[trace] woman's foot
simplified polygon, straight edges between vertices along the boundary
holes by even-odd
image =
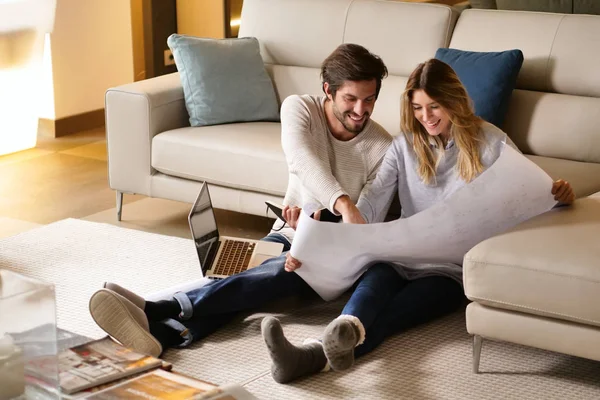
[[[261,331],[269,352],[270,357],[272,361],[271,371],[274,380],[279,383],[286,383],[303,376],[313,374],[323,370],[327,367],[327,361],[321,343],[314,342],[300,346],[293,346],[285,337],[279,320],[273,317],[266,317],[262,320],[261,327]]]
[[[350,368],[354,362],[354,348],[363,342],[365,337],[364,328],[362,324],[358,318],[350,315],[341,315],[335,319],[326,327],[323,337],[323,350],[332,369],[338,371],[344,370]]]

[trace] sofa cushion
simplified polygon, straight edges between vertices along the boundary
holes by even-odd
[[[587,15],[565,15],[549,13],[468,9],[462,13],[453,32],[449,47],[468,51],[500,51],[517,48],[522,49],[525,59],[517,83],[517,88],[583,96],[600,96],[600,75],[597,70],[597,66],[600,62],[600,52],[586,50],[597,47],[597,39],[600,34],[600,17]]]
[[[511,50],[499,52],[480,52],[464,51],[453,49],[441,48],[436,51],[435,57],[451,66],[457,74],[465,87],[474,104],[475,114],[498,127],[502,127],[512,92],[515,86],[518,75],[523,62],[523,53],[519,50]]]
[[[382,58],[387,65],[390,75],[408,76],[418,63],[433,56],[437,48],[447,46],[458,15],[449,7],[431,4],[415,4],[395,1],[321,0],[284,1],[278,0],[248,0],[243,2],[242,16],[239,37],[255,37],[260,41],[261,51],[265,63],[290,66],[319,68],[323,60],[341,43],[354,43],[361,44]],[[365,21],[377,21],[377,24],[369,24],[369,29],[365,29]],[[419,32],[419,41],[414,40],[414,32]]]
[[[600,163],[594,163],[580,162],[562,159],[529,155],[525,155],[554,179],[563,179],[569,182],[572,186],[577,198],[588,196],[600,190]]]
[[[419,63],[432,57],[437,49],[441,47],[447,47],[458,15],[452,8],[433,4],[419,4],[397,1],[353,1],[348,8],[345,28],[343,34],[343,41],[347,43],[359,43],[381,57],[386,64],[390,75],[394,75],[408,77]],[[365,29],[365,21],[377,21],[369,25],[369,29]],[[418,31],[418,40],[415,40],[415,35]]]
[[[277,121],[279,117],[279,108],[272,82],[265,70],[260,53],[258,40],[254,38],[226,39],[208,39],[174,34],[168,37],[167,43],[173,53],[180,76],[184,93],[186,107],[189,114],[191,126],[199,126],[248,121]]]
[[[155,136],[152,141],[152,167],[165,174],[190,179],[212,183],[223,186],[283,196],[287,188],[288,176],[287,166],[281,144],[281,128],[279,123],[255,122],[199,127],[189,127],[166,131]]]
[[[239,37],[255,37],[260,41],[261,53],[265,63],[272,64],[319,68],[322,62],[341,42],[346,23],[347,9],[354,0],[314,1],[251,0],[243,2]]]
[[[578,96],[522,90],[517,89],[513,91],[504,127],[505,132],[511,137],[520,150],[527,154],[587,162],[600,163],[600,132],[597,115],[600,105],[600,98]]]
[[[597,242],[600,235],[600,197],[595,196],[577,200],[571,207],[560,207],[527,221],[507,233],[496,236],[477,245],[466,254],[463,267],[465,293],[469,299],[488,306],[600,326],[600,267],[600,247]]]
[[[301,67],[271,64],[265,64],[266,69],[273,82],[279,103],[282,103],[288,96],[298,94],[323,95],[322,83],[320,75],[320,68]]]

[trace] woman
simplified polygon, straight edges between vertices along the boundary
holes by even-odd
[[[359,199],[357,206],[367,223],[383,221],[395,193],[399,196],[403,218],[409,217],[443,200],[474,179],[498,158],[505,143],[514,147],[507,135],[498,128],[474,115],[470,100],[464,87],[451,67],[439,60],[432,59],[419,65],[409,77],[402,101],[401,129],[404,134],[395,138],[369,191]],[[380,344],[386,337],[458,310],[465,300],[462,284],[462,266],[454,264],[409,264],[377,263],[368,269],[355,285],[354,292],[339,317],[330,323],[324,331],[322,341],[294,347],[285,338],[280,324],[275,318],[267,317],[262,322],[263,335],[273,361],[272,375],[279,382],[286,382],[301,376],[331,367],[335,370],[345,370],[353,364],[354,358],[366,354]],[[558,179],[551,189],[556,199],[565,205],[574,202],[573,190],[567,182]],[[286,270],[292,271],[300,267],[300,263],[288,255]],[[287,210],[286,218],[294,220],[297,210]]]

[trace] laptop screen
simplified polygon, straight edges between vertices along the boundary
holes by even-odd
[[[219,236],[216,220],[207,185],[203,184],[199,194],[193,206],[189,216],[189,223],[198,254],[201,267],[203,271],[209,270],[212,264],[213,259],[216,254]]]

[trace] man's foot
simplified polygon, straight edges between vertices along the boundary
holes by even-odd
[[[271,372],[274,380],[279,383],[287,383],[297,378],[318,372],[324,369],[327,365],[327,360],[323,351],[322,345],[318,342],[297,346],[292,345],[285,337],[279,320],[273,317],[266,317],[262,320],[261,327],[261,331],[269,352],[270,357],[272,360]]]
[[[161,344],[163,348],[177,347],[181,345],[185,340],[184,335],[190,331],[179,332],[176,328],[162,322],[153,321],[149,321],[149,328],[150,332]]]
[[[169,300],[161,300],[156,302],[146,301],[144,311],[150,321],[161,321],[168,318],[172,318],[175,319],[181,316],[181,307],[178,301],[173,298]]]
[[[119,285],[115,283],[109,282],[105,282],[103,286],[104,288],[112,291],[118,294],[127,299],[135,305],[141,309],[144,310],[146,302],[144,298]]]
[[[176,299],[167,300],[163,300],[156,302],[147,301],[142,297],[124,288],[117,284],[109,282],[105,282],[103,287],[117,293],[130,301],[145,312],[145,313],[149,321],[161,321],[167,318],[177,318],[181,312],[181,308]]]
[[[354,362],[354,348],[363,342],[365,337],[363,325],[358,318],[350,315],[342,315],[335,319],[326,327],[323,337],[323,350],[332,369],[339,371],[350,368]]]
[[[89,309],[93,319],[105,332],[125,346],[130,348],[140,353],[151,355],[157,358],[162,352],[162,344],[149,332],[149,322],[144,312],[132,302],[117,293],[107,289],[101,289],[92,295],[89,304]]]

